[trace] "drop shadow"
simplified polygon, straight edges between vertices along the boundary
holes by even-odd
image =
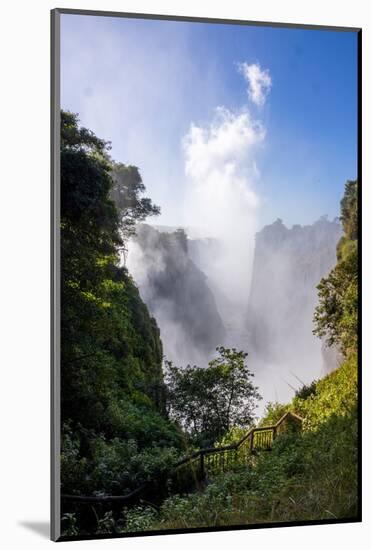
[[[43,538],[45,538],[49,539],[50,537],[50,524],[49,522],[27,521],[22,521],[18,523],[18,524],[23,527],[32,531],[37,534]]]

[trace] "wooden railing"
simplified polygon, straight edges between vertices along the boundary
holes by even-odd
[[[302,422],[302,418],[293,412],[286,412],[275,425],[251,428],[238,442],[229,445],[202,449],[176,463],[169,474],[168,479],[178,479],[185,477],[199,482],[210,476],[226,471],[234,465],[241,464],[248,464],[254,454],[259,451],[271,450],[273,442],[278,435],[285,431],[289,422],[294,422],[300,429]],[[66,502],[85,503],[107,503],[111,504],[118,503],[128,503],[140,496],[151,485],[150,481],[126,495],[102,496],[61,495],[62,500]]]
[[[275,425],[251,428],[238,442],[225,446],[202,449],[196,452],[182,460],[175,465],[175,474],[186,468],[193,470],[194,476],[200,479],[204,479],[207,474],[214,474],[228,470],[232,465],[248,463],[253,455],[258,451],[262,451],[271,450],[275,438],[286,429],[287,423],[291,421],[301,428],[302,418],[298,415],[292,412],[286,412]]]

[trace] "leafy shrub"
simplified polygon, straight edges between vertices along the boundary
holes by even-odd
[[[157,512],[153,507],[147,506],[137,506],[130,509],[124,509],[125,523],[124,532],[139,532],[149,530],[153,524],[157,516]]]
[[[317,381],[315,380],[308,384],[304,384],[300,389],[295,392],[295,397],[302,399],[306,399],[315,393]]]
[[[260,426],[272,425],[276,424],[281,417],[293,407],[287,404],[283,404],[276,402],[269,402],[266,406],[263,415],[262,419],[259,424]]]
[[[179,451],[174,448],[153,446],[140,450],[135,440],[123,441],[117,438],[108,441],[101,435],[90,442],[89,455],[91,456],[90,460],[80,456],[78,442],[69,436],[62,455],[62,466],[64,474],[62,491],[66,493],[77,493],[82,492],[99,495],[110,494],[126,494],[150,479],[162,478],[179,458]]]
[[[66,513],[62,515],[61,521],[61,525],[62,535],[65,536],[76,536],[78,533],[76,514],[72,513]]]

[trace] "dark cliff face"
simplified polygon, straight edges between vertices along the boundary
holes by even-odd
[[[309,358],[315,352],[320,353],[321,343],[312,335],[314,310],[318,300],[316,287],[323,276],[327,275],[336,263],[336,247],[342,232],[341,225],[336,221],[329,222],[326,218],[322,218],[310,226],[294,226],[290,230],[279,220],[261,230],[256,236],[255,254],[247,320],[250,345],[256,355],[264,361],[275,363],[292,362],[295,357]]]
[[[160,326],[161,335],[164,345],[164,351],[167,358],[179,363],[203,363],[208,360],[217,346],[223,343],[225,331],[206,277],[190,258],[187,235],[182,229],[171,232],[161,232],[148,225],[139,225],[129,258],[129,268],[138,284],[141,295]]]
[[[279,220],[261,230],[256,236],[256,242],[251,287],[247,306],[246,294],[242,296],[239,304],[228,302],[228,288],[219,288],[205,273],[212,275],[212,263],[223,255],[220,243],[214,239],[189,239],[183,230],[159,230],[144,224],[139,226],[129,254],[128,267],[139,287],[141,296],[159,325],[166,357],[179,364],[195,363],[201,366],[206,365],[218,345],[234,346],[249,352],[251,366],[257,375],[262,374],[261,384],[269,388],[279,384],[285,398],[285,378],[291,378],[291,372],[306,381],[310,381],[336,366],[337,357],[333,350],[326,350],[321,341],[313,335],[313,316],[318,300],[316,288],[322,277],[327,275],[336,263],[336,247],[342,232],[340,223],[323,218],[309,226],[293,226],[290,230]],[[276,383],[270,378],[273,373],[281,379]]]

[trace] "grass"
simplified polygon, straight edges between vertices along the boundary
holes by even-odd
[[[167,499],[157,511],[143,507],[132,509],[125,531],[150,529],[180,529],[263,523],[355,518],[357,514],[357,357],[353,355],[338,369],[316,383],[313,389],[306,398],[296,397],[284,408],[294,410],[305,419],[302,434],[288,433],[277,439],[271,452],[260,453],[252,467],[238,467],[214,478],[203,492],[185,495],[175,495]],[[282,415],[282,405],[270,406],[269,414],[263,423],[273,420],[275,409],[278,415]]]

